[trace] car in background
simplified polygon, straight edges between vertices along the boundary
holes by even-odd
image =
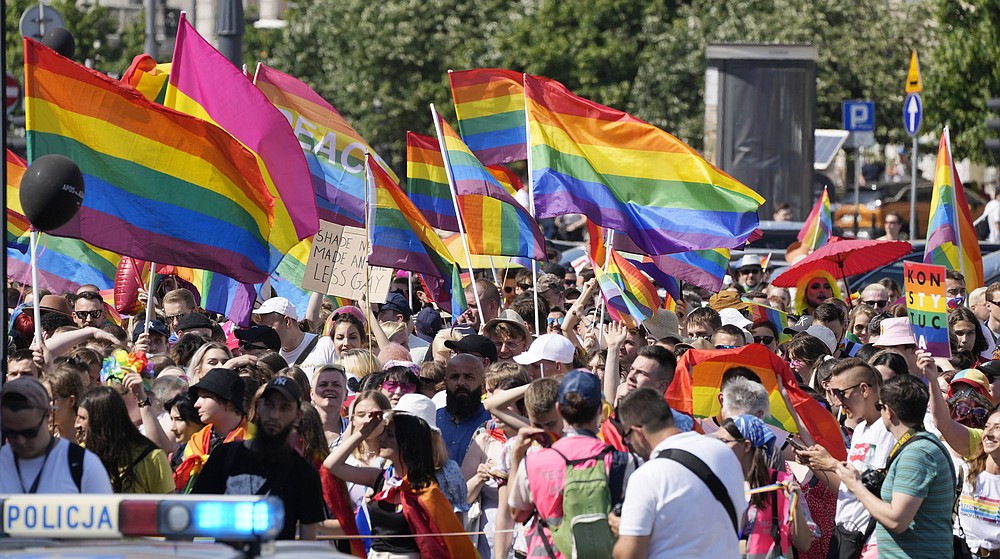
[[[890,213],[895,213],[901,216],[903,224],[902,232],[908,234],[909,230],[910,202],[910,186],[906,183],[880,183],[869,188],[860,189],[860,204],[858,212],[858,238],[876,238],[884,234],[884,217]],[[930,181],[918,181],[917,194],[917,238],[921,239],[925,238],[933,189]],[[854,231],[855,208],[853,192],[848,192],[841,203],[831,205],[834,226],[846,231]],[[965,194],[973,219],[978,218],[982,213],[987,201],[978,193],[966,187]]]

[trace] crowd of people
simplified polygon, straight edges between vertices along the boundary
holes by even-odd
[[[380,559],[549,557],[876,558],[1000,557],[1000,361],[993,361],[1000,332],[1000,283],[967,294],[961,273],[947,273],[951,358],[936,358],[919,348],[899,286],[889,279],[868,285],[853,295],[833,277],[816,271],[791,290],[768,285],[768,271],[750,254],[734,264],[730,279],[716,294],[686,283],[674,310],[661,309],[641,324],[613,321],[591,271],[546,264],[536,273],[510,270],[497,282],[481,277],[465,289],[470,310],[452,318],[428,303],[418,284],[397,277],[383,303],[335,307],[316,295],[305,310],[278,296],[260,302],[245,328],[198,307],[193,291],[166,282],[144,298],[154,316],[117,319],[92,285],[64,295],[8,287],[12,338],[0,403],[4,445],[0,451],[0,493],[182,493],[280,496],[286,508],[282,539],[326,539],[343,552]],[[714,416],[697,417],[671,406],[670,387],[691,369],[677,363],[737,352],[755,343],[784,361],[802,392],[823,407],[841,428],[837,442],[820,444],[816,427],[797,413],[780,381],[775,392],[764,386],[777,372],[727,364],[717,385],[689,396],[710,401]],[[787,327],[750,312],[755,304],[788,313]],[[786,432],[771,410],[779,406],[791,415],[798,432]],[[42,343],[32,343],[34,304],[41,310]]]

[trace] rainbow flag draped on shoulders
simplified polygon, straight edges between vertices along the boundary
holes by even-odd
[[[736,366],[744,366],[756,373],[769,393],[771,415],[765,421],[788,432],[797,433],[798,428],[778,388],[780,382],[794,409],[816,442],[823,447],[838,461],[846,460],[847,450],[839,425],[834,417],[817,401],[800,389],[793,373],[785,361],[760,344],[751,344],[740,348],[724,350],[688,350],[679,360],[676,374],[666,394],[667,401],[674,410],[701,418],[715,417],[720,411],[719,395],[722,377],[726,370]]]
[[[832,217],[830,199],[826,187],[824,187],[823,193],[811,211],[797,237],[801,244],[811,252],[826,244],[832,234]]]
[[[268,272],[277,267],[283,255],[301,240],[314,234],[320,229],[311,176],[300,144],[284,116],[249,80],[220,53],[198,34],[182,13],[179,23],[165,100],[167,106],[218,125],[247,147],[255,157],[274,202],[274,219],[268,234],[271,251]]]
[[[653,255],[705,249],[742,247],[759,224],[757,211],[764,198],[706,161],[692,149],[669,134],[628,114],[577,96],[560,84],[525,75],[524,81],[536,218],[545,218],[570,213],[590,215],[600,226],[624,232],[647,254]]]
[[[223,130],[213,124],[151,103],[134,89],[104,75],[72,62],[33,40],[25,39],[25,95],[27,142],[30,161],[48,154],[62,154],[74,160],[85,176],[86,194],[81,211],[68,223],[52,234],[80,239],[103,249],[138,258],[218,271],[248,283],[266,279],[269,263],[268,234],[273,218],[273,200],[267,190],[253,154]]]
[[[464,141],[479,160],[488,165],[511,162],[526,159],[526,136],[523,74],[515,71],[491,68],[449,72],[449,76],[459,130]]]
[[[407,192],[416,207],[433,227],[448,231],[458,231],[459,229],[453,198],[438,140],[432,137],[408,131],[406,136],[407,146]]]
[[[368,264],[423,274],[433,300],[456,316],[464,311],[467,307],[456,261],[442,240],[412,202],[379,164],[368,159],[369,186],[372,190],[371,216],[369,220],[369,249]]]
[[[964,193],[964,189],[952,156],[949,132],[947,128],[943,132],[940,141],[931,202],[924,257],[924,262],[939,265],[943,265],[964,275],[967,288],[969,292],[984,285],[984,272],[979,242],[974,228],[969,205]]]
[[[431,108],[439,131],[444,165],[450,171],[467,236],[470,253],[484,255],[507,256],[517,256],[541,260],[546,258],[544,238],[536,222],[530,215],[477,159],[450,125]]]
[[[368,143],[336,110],[305,83],[289,75],[259,64],[253,81],[267,99],[285,116],[300,145],[308,165],[319,218],[334,223],[356,227],[364,227],[364,152],[374,153]],[[375,154],[376,161],[383,161]],[[395,181],[395,176],[387,169]]]

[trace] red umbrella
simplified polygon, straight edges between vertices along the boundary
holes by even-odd
[[[780,287],[794,287],[804,278],[818,270],[826,271],[836,279],[840,279],[867,272],[896,261],[910,253],[912,249],[911,243],[904,241],[886,241],[855,239],[844,239],[832,236],[826,244],[794,264],[781,274],[771,280],[771,284]]]

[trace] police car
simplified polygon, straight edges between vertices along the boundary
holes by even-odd
[[[53,559],[176,558],[251,559],[273,555],[311,559],[350,558],[335,550],[329,542],[275,542],[284,522],[284,508],[280,499],[273,497],[203,496],[183,495],[31,495],[0,495],[0,559]]]

